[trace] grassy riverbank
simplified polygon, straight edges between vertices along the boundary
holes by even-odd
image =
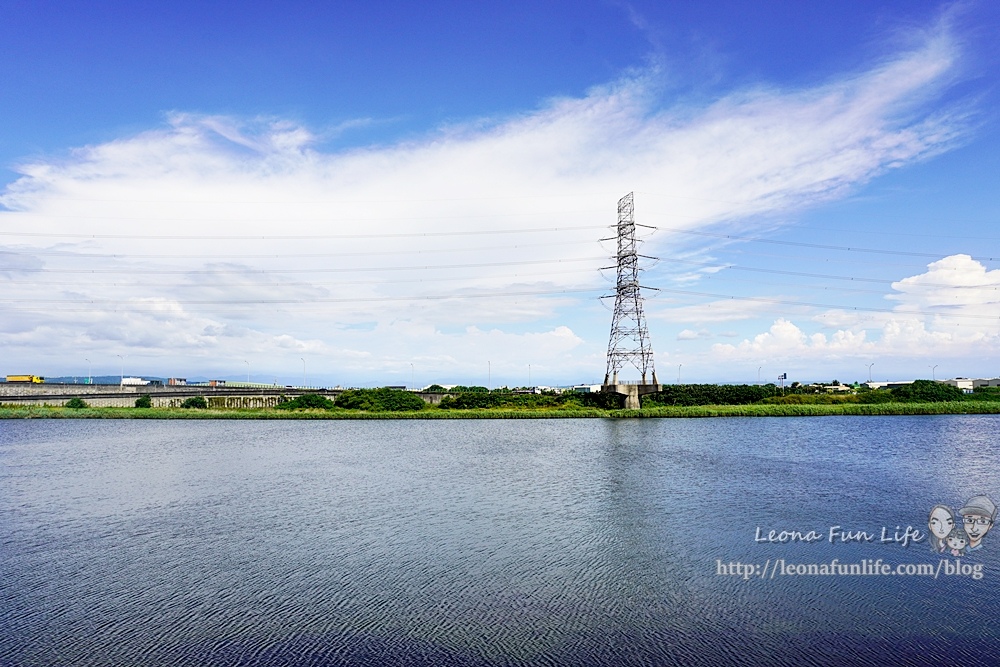
[[[597,408],[548,409],[444,409],[429,407],[416,411],[382,412],[342,409],[307,409],[301,410],[243,409],[114,408],[15,407],[0,406],[0,419],[329,419],[529,419],[552,418],[692,418],[715,417],[771,417],[867,415],[996,414],[1000,414],[1000,401],[949,401],[942,402],[860,404],[856,403],[830,404],[777,404],[680,406],[654,407],[637,410],[608,410]]]

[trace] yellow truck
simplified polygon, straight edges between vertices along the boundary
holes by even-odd
[[[44,383],[44,377],[32,375],[7,375],[5,380],[9,383]]]

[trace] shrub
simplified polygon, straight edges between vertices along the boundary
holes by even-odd
[[[893,402],[893,394],[889,391],[879,389],[858,394],[859,402],[866,404],[880,404]]]
[[[294,399],[281,401],[274,407],[281,410],[304,409],[324,409],[328,410],[334,408],[334,402],[324,396],[317,394],[304,394]]]
[[[444,393],[448,391],[442,386],[438,384],[432,384],[423,391],[427,392],[440,393]]]
[[[593,407],[608,410],[618,410],[624,408],[626,397],[623,395],[611,392],[596,392],[594,393],[583,393],[563,394],[564,397],[568,396],[569,401],[577,402],[586,407]]]
[[[1000,388],[996,387],[976,387],[972,396],[967,398],[978,401],[1000,401]]]
[[[692,384],[688,385],[664,385],[661,391],[641,397],[642,405],[650,407],[662,406],[725,405],[751,404],[778,394],[778,389],[773,384],[761,385],[733,385]]]
[[[347,390],[339,395],[335,403],[338,407],[375,412],[415,411],[424,409],[427,405],[420,397],[408,391],[385,388],[378,389],[357,389]]]
[[[136,399],[135,404],[136,408],[152,408],[152,400],[150,395],[146,394],[147,395],[143,395]]]
[[[75,409],[87,408],[88,404],[82,399],[78,397],[70,398],[64,406],[68,408]]]
[[[762,399],[760,404],[774,404],[781,405],[798,404],[827,405],[849,403],[858,403],[860,398],[856,395],[850,394],[792,394],[784,396],[779,396]]]
[[[966,397],[963,392],[957,387],[934,381],[922,380],[915,380],[913,383],[896,387],[891,390],[892,396],[898,400],[916,402],[936,402],[962,400]]]
[[[206,399],[201,396],[196,396],[185,399],[182,403],[180,407],[186,409],[206,409],[208,406]]]

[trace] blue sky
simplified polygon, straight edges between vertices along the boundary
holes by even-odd
[[[647,315],[661,381],[756,382],[782,374],[805,381],[873,378],[1000,376],[1000,328],[998,216],[997,32],[1000,10],[988,2],[557,3],[226,3],[31,3],[0,0],[0,283],[0,371],[69,375],[118,373],[123,355],[127,374],[224,377],[300,383],[304,364],[310,384],[527,383],[563,384],[601,380],[611,314],[596,297],[611,290],[607,237],[619,197],[634,190],[637,221],[659,228],[644,240],[649,261]]]

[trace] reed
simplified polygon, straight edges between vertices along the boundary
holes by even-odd
[[[635,410],[607,410],[589,407],[530,409],[489,408],[485,409],[444,409],[426,408],[420,411],[398,412],[370,412],[340,409],[324,410],[227,409],[133,408],[82,408],[72,409],[61,407],[0,405],[0,419],[249,419],[262,420],[281,419],[304,420],[433,419],[474,419],[651,418],[760,417],[781,417],[861,415],[884,416],[899,415],[972,414],[1000,414],[1000,401],[960,401],[921,403],[760,404],[742,405],[671,406],[646,408]]]

